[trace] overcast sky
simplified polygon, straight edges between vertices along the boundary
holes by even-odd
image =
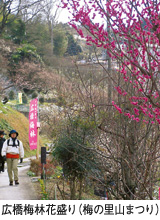
[[[58,22],[66,23],[69,22],[68,16],[69,17],[70,16],[68,10],[66,9],[62,9],[59,16],[57,20],[58,20]]]

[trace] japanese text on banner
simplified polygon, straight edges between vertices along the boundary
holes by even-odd
[[[37,148],[37,114],[38,100],[36,99],[32,99],[34,100],[31,100],[30,104],[29,119],[29,139],[30,149],[33,150]]]

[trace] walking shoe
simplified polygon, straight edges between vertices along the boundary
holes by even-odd
[[[9,185],[12,186],[13,185],[13,181],[11,181]]]
[[[15,185],[18,185],[19,184],[18,180],[15,180]]]

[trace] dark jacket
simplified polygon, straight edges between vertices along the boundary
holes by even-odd
[[[3,161],[3,158],[1,154],[2,150],[3,144],[4,143],[6,139],[4,138],[0,138],[0,161]]]

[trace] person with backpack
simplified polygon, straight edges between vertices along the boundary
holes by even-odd
[[[5,140],[4,135],[6,135],[3,130],[0,130],[0,172],[4,172],[4,169],[5,161],[1,154],[2,150],[3,144],[4,143],[6,139]]]
[[[9,134],[9,136],[10,138],[4,142],[2,150],[2,155],[7,162],[7,168],[9,179],[9,185],[13,186],[13,173],[14,175],[15,186],[19,184],[18,177],[18,169],[17,167],[19,159],[20,157],[20,161],[22,164],[24,155],[24,150],[23,145],[21,141],[17,139],[18,133],[16,130],[11,130]]]

